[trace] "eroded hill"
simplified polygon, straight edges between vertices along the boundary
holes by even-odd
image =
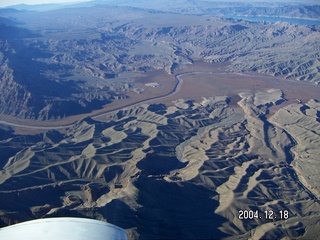
[[[0,176],[1,221],[3,225],[35,218],[58,216],[79,216],[106,220],[128,230],[130,238],[151,239],[168,238],[183,239],[204,238],[253,239],[260,238],[269,239],[286,237],[295,238],[313,238],[317,236],[320,223],[319,187],[318,183],[319,165],[317,159],[319,139],[318,120],[320,104],[315,100],[304,104],[292,104],[277,111],[271,118],[267,117],[269,107],[283,102],[283,92],[277,88],[262,92],[242,92],[239,107],[231,107],[227,96],[205,98],[199,103],[192,100],[177,100],[171,108],[161,104],[147,104],[121,110],[93,119],[87,118],[67,129],[58,131],[54,130],[32,136],[9,136],[1,140],[1,151],[6,154],[7,161],[2,161]],[[249,210],[260,215],[251,219],[241,219],[241,210]],[[289,114],[296,117],[284,117]]]
[[[0,103],[0,113],[23,118],[41,120],[54,120],[99,109],[117,99],[134,98],[134,94],[143,96],[148,94],[145,86],[137,83],[134,79],[147,72],[163,70],[172,75],[179,67],[191,64],[196,60],[229,63],[228,72],[251,72],[264,73],[285,78],[307,81],[318,84],[320,80],[319,69],[320,40],[319,27],[291,25],[287,23],[253,23],[245,21],[220,19],[209,16],[203,16],[176,14],[126,7],[92,6],[87,8],[62,9],[48,12],[4,11],[1,19],[0,52],[0,84],[1,88]]]

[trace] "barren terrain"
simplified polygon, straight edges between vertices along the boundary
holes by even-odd
[[[283,102],[282,90],[270,89],[266,91],[248,91],[240,93],[239,107],[229,106],[227,96],[204,98],[201,102],[179,99],[170,108],[163,104],[146,104],[117,111],[103,116],[97,121],[88,118],[63,131],[50,131],[32,136],[9,136],[1,141],[2,156],[6,155],[8,159],[1,170],[1,220],[3,225],[34,218],[56,216],[79,216],[106,220],[126,229],[132,238],[148,239],[161,238],[209,238],[213,236],[221,238],[262,238],[295,237],[314,238],[319,228],[319,192],[318,185],[319,167],[316,154],[320,134],[311,126],[319,126],[317,116],[320,106],[318,102],[311,101],[306,104],[292,104],[277,111],[269,121],[265,116],[269,106]],[[260,217],[255,219],[239,219],[239,210],[257,210]],[[281,116],[293,110],[302,117],[295,121]],[[266,219],[264,211],[273,210],[278,219]],[[288,211],[288,219],[280,219],[279,211]],[[301,129],[303,136],[296,129]],[[309,149],[302,153],[301,149]]]
[[[157,9],[140,0],[133,8],[126,0],[121,0],[114,6],[93,2],[49,11],[33,12],[0,8],[0,227],[32,219],[70,216],[91,218],[109,222],[125,229],[130,239],[317,239],[320,227],[320,164],[319,160],[320,138],[320,69],[320,26],[308,26],[285,23],[251,22],[218,17],[225,12],[244,14],[266,12],[267,6],[257,8],[223,3],[213,6],[210,2],[181,0],[168,5],[158,2]],[[279,6],[270,10],[270,16],[301,17],[317,18],[319,9],[308,6]],[[177,8],[179,2],[185,2],[184,8]]]
[[[222,19],[210,15],[206,16],[176,14],[128,7],[92,6],[87,8],[79,8],[63,9],[46,12],[8,11],[2,10],[0,44],[0,85],[2,93],[0,97],[0,113],[22,119],[53,121],[76,115],[88,114],[97,110],[113,108],[111,104],[129,98],[130,103],[157,96],[165,95],[174,86],[174,78],[170,76],[181,67],[189,67],[197,61],[205,61],[211,63],[225,63],[228,67],[224,70],[230,73],[261,73],[282,78],[304,81],[317,85],[320,81],[319,64],[320,39],[318,26],[303,26],[280,22],[273,24],[264,22],[256,23],[242,20]],[[167,72],[167,80],[163,75],[160,79],[149,77],[155,72]],[[157,84],[156,88],[149,84]]]

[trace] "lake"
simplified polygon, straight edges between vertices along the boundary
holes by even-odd
[[[260,22],[264,21],[274,23],[279,21],[282,22],[287,22],[292,24],[301,25],[309,25],[307,26],[315,25],[319,26],[320,24],[320,20],[305,19],[293,18],[276,17],[254,16],[234,16],[228,15],[224,17],[228,17],[227,18],[241,19],[254,22]]]

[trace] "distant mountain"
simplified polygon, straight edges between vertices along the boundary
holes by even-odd
[[[167,13],[128,7],[93,6],[85,8],[62,9],[48,12],[12,12],[1,17],[0,46],[1,73],[0,84],[2,93],[0,97],[0,112],[23,118],[49,120],[92,111],[98,109],[116,99],[127,98],[129,92],[143,92],[128,78],[117,81],[119,74],[136,72],[141,73],[164,69],[170,75],[177,68],[198,59],[213,63],[221,62],[230,64],[229,71],[242,72],[257,72],[318,83],[320,82],[320,74],[318,70],[319,54],[319,27],[296,26],[285,23],[270,24],[264,23],[254,23],[238,20],[222,20],[200,16],[187,17],[183,14],[172,14],[174,21],[167,19]]]
[[[302,18],[320,19],[320,5],[313,6],[293,5],[285,5],[283,6],[276,6],[266,7],[255,6],[247,8],[247,7],[224,8],[219,10],[213,9],[213,12],[222,13],[220,14],[228,15],[253,16],[279,17],[296,18]]]
[[[79,3],[73,3],[75,4],[69,3],[59,3],[57,4],[31,4],[33,5],[25,4],[21,4],[13,5],[0,9],[0,11],[2,11],[6,9],[14,9],[20,11],[48,11],[60,9],[77,5]]]
[[[291,2],[267,2],[269,3],[252,1],[209,1],[179,0],[175,1],[165,0],[158,0],[152,1],[143,0],[139,1],[119,0],[116,1],[112,0],[108,0],[104,1],[93,1],[86,4],[107,4],[111,6],[129,6],[141,8],[159,10],[167,12],[190,14],[207,14],[219,16],[224,15],[232,15],[261,16],[276,17],[305,18],[320,19],[320,5],[315,2],[313,4],[308,2],[295,3]]]
[[[143,0],[138,1],[122,0],[104,0],[102,1],[93,1],[77,3],[53,4],[38,4],[32,5],[22,4],[9,6],[8,8],[19,10],[36,11],[47,11],[68,8],[73,8],[90,7],[98,5],[113,6],[129,6],[144,9],[150,9],[176,13],[195,14],[226,15],[251,16],[284,17],[310,19],[320,19],[320,6],[318,1],[299,2],[285,1],[270,2],[266,3],[262,1],[222,1],[224,2],[203,0],[196,1],[192,0],[178,0],[174,1],[166,0],[157,0],[153,1]]]

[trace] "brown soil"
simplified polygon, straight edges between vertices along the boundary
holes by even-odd
[[[136,93],[127,93],[131,97],[127,99],[116,100],[110,104],[106,105],[103,109],[97,110],[90,113],[67,117],[65,119],[53,121],[36,121],[20,119],[4,115],[0,115],[1,120],[21,124],[37,126],[60,126],[67,125],[86,117],[91,116],[95,116],[107,112],[135,104],[150,98],[159,97],[167,94],[173,90],[176,83],[175,75],[183,73],[201,72],[201,73],[182,76],[183,82],[179,91],[175,95],[164,98],[147,101],[147,103],[160,102],[171,106],[173,101],[181,98],[186,99],[193,99],[197,101],[201,101],[203,97],[209,97],[225,95],[231,97],[231,105],[236,106],[241,97],[237,95],[241,92],[249,90],[253,91],[264,90],[272,88],[276,88],[282,90],[287,101],[278,106],[274,106],[270,108],[270,114],[273,114],[279,108],[292,103],[297,103],[299,98],[303,103],[311,99],[317,99],[320,95],[320,87],[315,86],[310,83],[293,80],[278,78],[266,75],[250,73],[245,74],[227,73],[226,68],[227,64],[214,64],[197,61],[192,65],[188,65],[176,71],[174,75],[170,75],[163,71],[155,71],[143,74],[144,76],[135,78],[134,81],[138,87],[145,88],[144,92],[140,94]],[[155,82],[161,84],[159,88],[148,87],[144,84]]]
[[[209,97],[225,95],[231,97],[231,105],[236,106],[238,101],[240,100],[239,93],[245,91],[255,91],[266,90],[272,88],[281,89],[284,93],[284,98],[287,100],[280,105],[269,108],[271,114],[282,107],[294,103],[298,103],[299,99],[303,104],[311,99],[318,99],[320,95],[320,87],[308,82],[303,82],[292,79],[283,79],[261,74],[249,73],[243,74],[231,73],[225,72],[225,65],[204,63],[199,62],[195,64],[185,72],[199,71],[202,74],[195,74],[184,76],[182,77],[183,83],[180,90],[177,94],[166,99],[160,99],[164,103],[169,104],[174,100],[181,98],[189,99],[193,99],[197,101],[201,101],[203,97]]]

